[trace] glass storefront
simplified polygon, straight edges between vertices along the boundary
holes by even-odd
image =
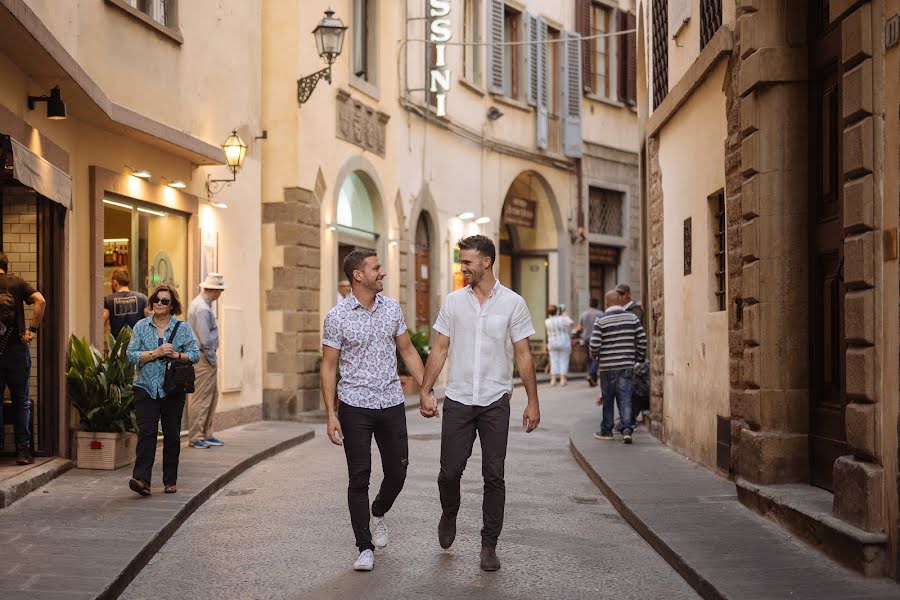
[[[106,196],[104,201],[104,296],[111,293],[110,277],[115,269],[127,268],[132,277],[131,289],[149,295],[159,284],[171,285],[177,289],[183,305],[190,301],[187,278],[188,258],[188,215],[121,197]]]

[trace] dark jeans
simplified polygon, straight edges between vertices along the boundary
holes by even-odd
[[[623,369],[619,370],[603,371],[598,374],[601,387],[603,400],[601,434],[612,434],[614,423],[614,401],[618,404],[622,430],[633,430],[631,399],[633,384],[633,369]]]
[[[598,359],[593,359],[589,357],[588,359],[589,365],[589,378],[596,382],[598,379],[598,367],[599,363]]]
[[[370,409],[351,406],[341,402],[338,415],[344,437],[343,443],[348,467],[348,503],[356,544],[360,552],[367,549],[374,550],[369,523],[369,497],[368,493],[371,470],[371,444],[373,433],[381,456],[383,472],[383,478],[379,492],[371,506],[371,515],[381,518],[389,511],[404,485],[408,466],[408,443],[405,404],[383,409]]]
[[[14,439],[17,447],[24,446],[31,450],[31,403],[29,395],[29,381],[31,365],[31,356],[28,346],[17,344],[9,347],[5,353],[0,356],[0,399],[5,388],[9,388],[14,414]],[[0,447],[2,447],[2,410],[0,410]]]
[[[460,481],[468,459],[471,455],[476,434],[480,440],[482,451],[482,473],[484,481],[482,547],[496,547],[503,525],[505,501],[505,465],[510,415],[510,397],[507,393],[500,399],[486,407],[465,405],[446,398],[443,407],[440,467],[438,483],[443,514],[451,518],[457,517],[461,502]]]
[[[133,471],[133,477],[150,483],[157,445],[158,424],[162,421],[163,441],[163,485],[173,485],[177,484],[178,468],[181,447],[180,438],[180,428],[185,401],[185,396],[168,396],[160,398],[153,398],[142,388],[135,386],[135,410],[138,427],[138,440],[136,450],[136,459]]]

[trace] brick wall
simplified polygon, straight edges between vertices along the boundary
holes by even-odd
[[[36,198],[33,192],[13,188],[0,191],[0,204],[2,204],[2,216],[3,250],[8,256],[11,272],[35,286],[38,280],[38,256],[37,211]],[[40,448],[40,441],[38,437],[38,428],[40,400],[38,384],[38,343],[32,343],[30,347],[32,362],[30,382],[30,396],[32,403],[33,426],[32,428],[36,450]],[[3,448],[6,452],[14,447],[12,418],[4,420],[3,435]],[[25,304],[25,320],[26,326],[30,324],[32,316],[32,307]],[[9,392],[5,389],[3,398],[5,403],[9,403]],[[12,417],[11,409],[7,409],[7,414]]]

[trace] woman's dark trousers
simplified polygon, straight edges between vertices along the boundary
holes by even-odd
[[[185,399],[185,395],[153,398],[142,388],[135,386],[135,410],[138,426],[138,439],[136,451],[136,459],[133,471],[133,477],[151,483],[152,471],[157,445],[158,424],[162,421],[163,439],[163,485],[175,485],[177,481],[179,459],[181,446],[180,431]]]

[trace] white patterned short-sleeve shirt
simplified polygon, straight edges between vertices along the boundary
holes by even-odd
[[[406,332],[407,328],[400,304],[391,298],[377,294],[373,310],[369,313],[352,292],[325,315],[322,344],[340,351],[339,364],[341,379],[337,387],[337,396],[340,401],[352,406],[371,409],[384,409],[404,403],[404,399],[397,368],[396,338]]]

